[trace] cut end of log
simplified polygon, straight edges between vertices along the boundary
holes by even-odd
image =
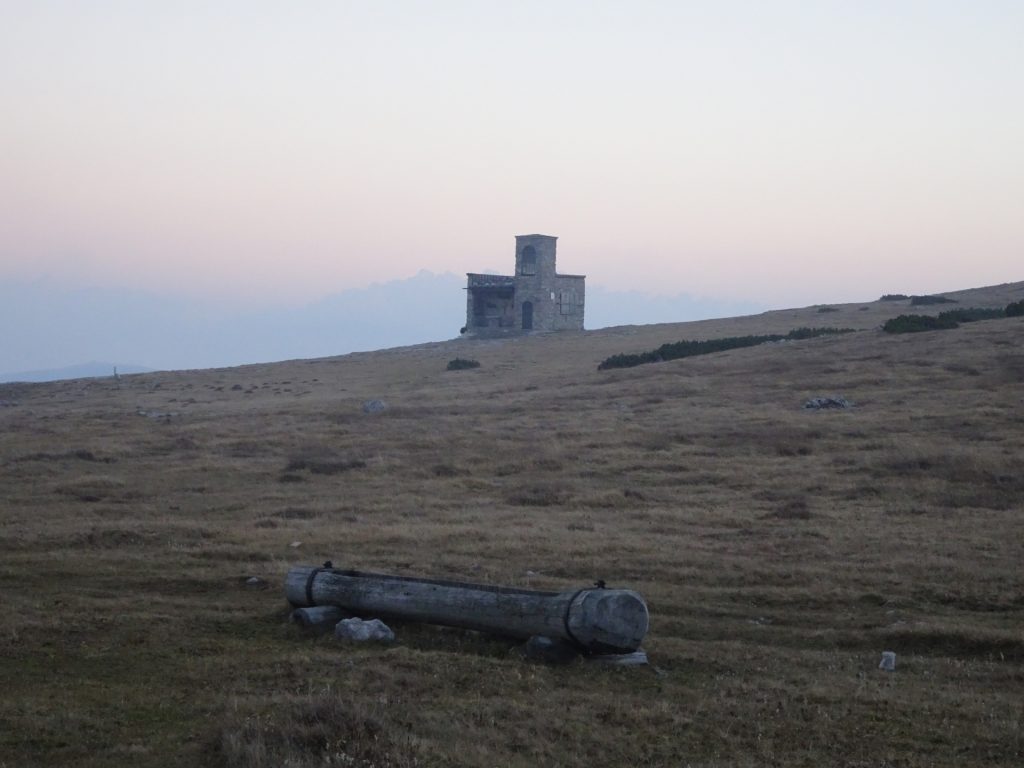
[[[290,569],[286,577],[285,588],[286,599],[294,607],[313,607],[316,603],[312,600],[307,588],[307,584],[311,588],[311,579],[319,569],[312,566],[297,566]]]
[[[575,641],[586,650],[592,653],[629,653],[638,649],[649,628],[649,615],[647,605],[641,596],[632,590],[612,589],[592,589],[580,593],[570,606],[567,624]]]

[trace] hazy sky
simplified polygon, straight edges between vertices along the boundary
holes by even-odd
[[[511,271],[514,234],[537,232],[559,235],[559,270],[589,275],[592,284],[757,300],[774,305],[869,299],[883,292],[940,290],[1024,279],[1024,3],[979,0],[743,2],[425,2],[192,2],[0,0],[0,279],[52,275],[78,284],[121,285],[241,301],[302,301],[420,271]]]

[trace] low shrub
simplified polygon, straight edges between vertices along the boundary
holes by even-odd
[[[944,311],[935,316],[918,315],[916,314],[900,315],[887,321],[883,326],[884,331],[890,333],[908,333],[957,328],[960,323],[972,322],[980,320],[1001,318],[1007,315],[1006,311],[1002,309],[978,308],[963,308]]]
[[[943,318],[950,319],[956,322],[972,322],[981,320],[1002,318],[1006,316],[1006,311],[1001,308],[957,308],[959,309],[948,310],[940,313],[938,318]]]
[[[358,459],[346,459],[330,456],[317,456],[305,455],[294,457],[289,461],[284,470],[285,474],[294,473],[307,469],[311,474],[324,475],[336,475],[354,469],[366,468],[366,463]]]
[[[879,300],[882,301],[897,301],[906,300],[912,298],[908,295],[895,293],[897,294],[886,294],[881,296]]]
[[[1005,317],[1011,317],[1024,316],[1024,300],[1016,302],[1013,302],[1007,305],[1005,309]]]
[[[610,356],[599,364],[598,370],[632,367],[648,363],[659,362],[753,346],[774,341],[810,339],[819,336],[852,332],[855,329],[825,327],[821,328],[801,327],[784,334],[751,335],[738,337],[727,337],[702,341],[693,341],[687,340],[664,344],[654,350],[633,354],[624,353]]]
[[[840,311],[838,308],[830,306],[822,306],[817,309],[817,313],[832,313]]]
[[[790,331],[785,335],[784,339],[789,340],[803,340],[823,336],[843,334],[856,331],[852,328],[815,327],[800,327]]]
[[[958,303],[957,301],[940,295],[930,295],[916,296],[917,295],[911,297],[911,305],[916,306],[934,305],[952,303]]]
[[[479,368],[481,364],[477,360],[458,358],[456,358],[449,361],[447,365],[447,370],[452,371]]]
[[[949,317],[908,314],[898,316],[887,321],[883,326],[883,331],[890,333],[908,333],[950,329],[957,328],[959,324]]]

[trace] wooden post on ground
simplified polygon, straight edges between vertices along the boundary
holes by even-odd
[[[334,605],[361,617],[392,617],[404,620],[459,627],[525,639],[537,635],[564,640],[589,653],[628,653],[636,650],[647,632],[649,620],[647,605],[637,592],[622,589],[586,588],[562,592],[549,592],[377,574],[331,568],[296,566],[289,571],[285,584],[286,598],[296,607]]]

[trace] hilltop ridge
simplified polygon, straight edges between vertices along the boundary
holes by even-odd
[[[456,340],[311,360],[0,387],[0,584],[9,602],[0,623],[0,670],[8,694],[0,703],[0,763],[122,765],[128,748],[154,765],[175,765],[322,764],[337,753],[389,765],[675,765],[682,754],[696,764],[953,765],[982,748],[988,765],[1019,765],[1019,683],[1024,663],[1024,580],[1021,569],[1024,427],[1024,317],[981,320],[952,330],[896,336],[880,331],[882,321],[911,309],[906,301],[799,308],[728,319],[488,340]],[[638,590],[650,604],[651,630],[644,643],[652,668],[536,667],[517,657],[506,639],[399,624],[394,647],[340,646],[289,626],[280,586],[290,564],[328,561],[340,567],[557,590],[601,581]],[[602,358],[672,342],[824,325],[858,328],[854,333],[745,348],[630,369],[597,371]],[[1023,297],[1024,282],[946,294],[966,306],[997,307]],[[808,398],[844,396],[853,407],[825,412],[803,409]],[[896,674],[877,670],[882,650],[898,654]],[[446,371],[455,356],[479,360],[479,369]],[[380,412],[364,412],[368,399],[385,403]]]

